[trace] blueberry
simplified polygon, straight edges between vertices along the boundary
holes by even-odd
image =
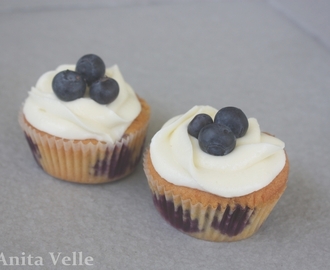
[[[243,111],[235,107],[225,107],[218,111],[216,115],[215,116],[214,121],[215,123],[224,125],[230,128],[234,134],[236,138],[238,138],[242,137],[246,134],[248,127],[248,120],[246,116],[243,112]]]
[[[102,59],[98,56],[94,54],[87,54],[79,59],[76,65],[76,71],[81,74],[88,85],[90,85],[97,80],[104,76],[105,72],[105,65]]]
[[[213,123],[207,125],[201,129],[199,133],[198,140],[201,150],[209,154],[216,156],[221,156],[229,154],[235,148],[236,144],[236,139],[231,129],[226,126],[219,124]]]
[[[205,125],[213,123],[212,117],[207,114],[203,113],[199,114],[197,114],[190,122],[188,125],[188,134],[189,134],[197,139],[200,131]]]
[[[119,86],[116,80],[113,79],[108,77],[103,77],[97,81],[92,84],[90,88],[90,96],[92,99],[100,104],[108,104],[115,100],[119,93]]]
[[[65,101],[70,101],[83,97],[84,94],[86,90],[86,84],[81,75],[74,71],[68,70],[64,71],[62,71],[56,74],[52,82],[52,87],[54,92],[59,99]]]

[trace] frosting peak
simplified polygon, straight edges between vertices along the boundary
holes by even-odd
[[[107,69],[105,75],[114,79],[118,82],[120,90],[119,94],[115,100],[109,104],[101,105],[90,98],[87,90],[84,97],[68,102],[59,100],[54,93],[52,87],[52,80],[57,73],[66,69],[75,70],[75,65],[61,65],[56,70],[47,72],[38,79],[36,86],[31,89],[29,96],[24,103],[23,112],[27,120],[35,127],[40,130],[58,137],[69,139],[95,139],[101,141],[112,143],[121,138],[125,131],[138,115],[142,109],[139,101],[132,88],[125,81],[117,65]]]

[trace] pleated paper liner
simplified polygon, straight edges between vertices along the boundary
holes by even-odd
[[[227,200],[222,197],[217,204],[212,203],[208,204],[197,202],[195,198],[192,200],[186,198],[187,196],[176,191],[174,185],[170,185],[174,189],[170,189],[168,184],[163,185],[165,179],[159,180],[160,177],[153,167],[150,158],[149,152],[147,150],[144,156],[144,168],[152,194],[155,207],[164,219],[174,227],[180,231],[195,238],[211,241],[218,242],[226,241],[227,242],[245,239],[253,235],[260,227],[264,222],[285,190],[285,186],[283,186],[279,193],[265,202],[260,203],[252,207],[242,203],[238,204],[229,199]],[[190,189],[189,193],[194,194],[196,190]]]
[[[95,140],[70,140],[59,138],[43,132],[35,128],[27,122],[22,112],[19,115],[19,122],[23,130],[29,146],[36,161],[44,171],[57,178],[67,181],[88,184],[95,184],[115,181],[124,177],[131,173],[140,161],[143,152],[150,114],[150,109],[146,102],[140,104],[143,105],[141,114],[143,119],[138,119],[139,122],[136,129],[124,134],[122,138],[113,144],[102,142],[98,142]]]

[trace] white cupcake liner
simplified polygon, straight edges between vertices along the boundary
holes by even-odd
[[[167,222],[180,231],[193,237],[200,239],[217,242],[228,242],[241,240],[252,236],[260,227],[264,222],[276,204],[279,198],[259,205],[252,209],[245,205],[220,204],[216,207],[209,205],[205,206],[200,203],[193,204],[191,200],[183,200],[179,194],[174,194],[175,190],[165,190],[164,186],[160,185],[158,181],[154,179],[146,164],[147,155],[144,155],[144,168],[152,194],[155,207],[161,215]]]
[[[93,184],[109,182],[117,180],[131,173],[138,163],[141,157],[148,126],[148,122],[140,129],[130,134],[124,136],[118,141],[113,144],[101,142],[94,143],[81,140],[71,140],[59,138],[48,134],[42,133],[25,122],[23,112],[19,113],[19,122],[24,132],[34,157],[43,170],[55,177],[63,180],[80,183]]]

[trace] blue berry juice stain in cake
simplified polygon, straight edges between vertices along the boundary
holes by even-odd
[[[94,172],[94,176],[102,176],[106,175],[110,178],[120,177],[125,174],[126,170],[130,169],[132,165],[129,161],[131,154],[130,149],[124,144],[120,147],[116,146],[112,149],[107,148],[103,159],[98,159],[93,168]]]
[[[219,205],[212,220],[211,225],[214,229],[220,231],[222,234],[227,235],[232,237],[237,235],[242,232],[249,223],[249,220],[253,213],[253,210],[247,207],[242,207],[238,205],[232,208],[228,205],[225,209],[221,209],[221,206]],[[203,228],[199,229],[199,225],[200,221],[196,218],[191,220],[191,215],[189,210],[183,210],[181,205],[175,209],[174,203],[171,201],[166,199],[165,195],[159,196],[153,195],[153,201],[156,208],[163,218],[168,222],[175,228],[184,232],[189,233],[203,232]],[[213,217],[205,217],[204,223],[208,223],[207,219]]]
[[[29,146],[35,160],[40,167],[42,167],[40,162],[41,158],[40,152],[38,147],[27,134],[25,131],[24,134]]]
[[[244,229],[249,223],[249,219],[253,212],[249,207],[244,207],[244,208],[239,205],[238,205],[231,209],[229,205],[226,208],[220,221],[216,215],[214,218],[211,225],[213,228],[218,230],[223,234],[230,236],[235,236],[242,232]]]
[[[153,197],[153,201],[156,208],[164,219],[168,222],[174,227],[184,232],[191,233],[199,232],[200,231],[198,227],[198,219],[191,219],[190,212],[187,210],[183,210],[182,206],[179,206],[176,210],[174,204],[172,201],[166,200],[166,196],[159,196],[159,198],[157,198],[155,194]]]
[[[118,144],[113,148],[107,148],[105,154],[105,155],[102,159],[98,159],[93,167],[93,172],[94,176],[102,176],[106,175],[110,178],[116,178],[126,174],[126,172],[131,170],[131,169],[135,168],[141,159],[143,153],[145,142],[145,138],[137,156],[132,160],[132,151],[127,145],[123,144]],[[122,140],[125,140],[126,136],[124,136]]]

